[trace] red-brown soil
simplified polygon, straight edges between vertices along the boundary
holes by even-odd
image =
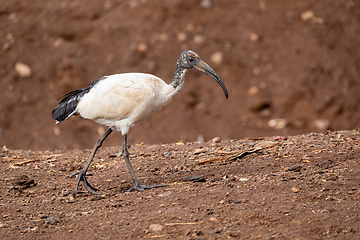
[[[133,184],[122,157],[116,157],[120,147],[102,148],[89,171],[88,181],[103,192],[102,196],[86,193],[71,195],[77,179],[66,177],[82,167],[90,151],[85,150],[26,151],[1,149],[0,173],[2,177],[0,183],[0,233],[1,239],[208,239],[357,239],[360,231],[360,130],[347,131],[305,134],[286,138],[274,138],[218,141],[202,143],[177,143],[166,145],[131,145],[130,150],[132,162],[139,180],[144,184],[168,184],[168,186],[137,192],[126,192]]]
[[[81,1],[74,0],[52,1],[0,0],[0,197],[0,239],[304,239],[357,239],[360,231],[360,166],[360,133],[358,128],[360,120],[360,2],[348,0],[332,1],[298,0],[222,1],[179,0]],[[101,196],[84,193],[73,195],[76,179],[66,177],[83,167],[95,140],[107,129],[90,121],[81,119],[68,120],[56,126],[50,115],[59,97],[72,90],[85,87],[101,76],[124,72],[149,72],[170,83],[179,53],[187,49],[195,51],[218,72],[229,90],[229,100],[225,99],[219,86],[209,76],[193,71],[189,71],[184,88],[169,105],[132,128],[129,133],[130,157],[139,180],[144,184],[164,183],[169,186],[138,192],[126,192],[133,184],[122,157],[115,155],[120,151],[121,135],[115,132],[105,142],[89,170],[88,181],[103,192]],[[280,119],[277,126],[270,126],[274,119]],[[205,142],[196,142],[203,135]],[[212,2],[209,9],[205,2]]]
[[[360,113],[360,49],[358,45],[360,37],[360,1],[317,1],[313,0],[285,1],[213,1],[210,9],[203,7],[200,0],[148,1],[144,0],[118,1],[113,0],[101,1],[38,1],[2,0],[0,6],[0,45],[1,49],[0,74],[0,145],[13,149],[68,149],[91,148],[96,139],[106,128],[85,120],[69,120],[57,126],[51,118],[51,112],[57,103],[57,99],[69,91],[88,86],[91,82],[104,75],[125,72],[147,72],[159,76],[169,83],[174,76],[175,64],[180,52],[186,49],[194,50],[218,72],[229,90],[229,100],[225,99],[217,83],[204,74],[192,70],[188,75],[184,88],[169,105],[131,129],[129,136],[129,143],[170,143],[180,141],[197,141],[199,135],[203,135],[206,141],[219,135],[222,139],[241,139],[245,137],[292,135],[317,131],[353,129],[359,127]],[[31,77],[20,77],[15,69],[16,63],[24,63],[32,69]],[[280,118],[287,119],[287,127],[279,131],[268,126],[269,120]],[[114,134],[105,142],[105,146],[117,146],[121,144],[121,136]]]

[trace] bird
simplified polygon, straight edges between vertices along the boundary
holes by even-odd
[[[151,74],[143,73],[122,73],[102,77],[96,80],[87,87],[72,91],[59,98],[60,102],[52,111],[52,117],[58,124],[72,116],[92,120],[99,124],[109,127],[102,136],[98,138],[93,147],[90,155],[85,165],[80,171],[70,175],[69,178],[78,174],[78,177],[75,189],[75,193],[79,193],[79,186],[81,181],[86,190],[93,194],[101,194],[100,190],[92,186],[86,179],[86,174],[98,149],[102,146],[103,141],[114,131],[122,132],[122,143],[121,154],[124,158],[134,184],[128,191],[136,190],[141,191],[151,188],[167,186],[165,184],[161,184],[149,186],[140,184],[136,176],[129,158],[129,153],[127,147],[127,136],[130,128],[153,112],[160,109],[169,103],[173,98],[183,87],[186,73],[190,69],[194,69],[204,73],[210,76],[219,84],[223,91],[227,99],[228,97],[228,92],[224,83],[216,72],[206,63],[200,59],[199,55],[192,51],[186,50],[181,53],[175,67],[175,76],[170,84],[165,83],[162,79]]]

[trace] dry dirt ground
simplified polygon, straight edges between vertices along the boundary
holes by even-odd
[[[358,239],[360,235],[360,129],[356,130],[306,134],[286,137],[257,138],[241,140],[226,140],[214,139],[205,143],[177,143],[165,145],[130,145],[130,156],[138,177],[143,184],[155,184],[166,183],[166,187],[152,189],[141,192],[126,192],[133,184],[122,157],[116,156],[120,147],[102,148],[89,171],[88,181],[103,192],[102,196],[87,193],[73,194],[76,179],[66,177],[84,165],[90,150],[72,150],[32,151],[1,149],[0,180],[0,239],[186,239]]]
[[[199,135],[203,135],[206,141],[218,136],[224,139],[236,139],[280,135],[291,135],[328,130],[349,130],[359,127],[360,117],[360,47],[360,0],[319,1],[315,0],[242,0],[238,1],[180,0],[131,0],[127,1],[109,0],[104,1],[92,0],[83,1],[75,0],[47,1],[39,0],[0,0],[0,145],[13,149],[45,150],[50,149],[90,149],[97,138],[106,128],[85,120],[67,121],[57,126],[51,118],[51,111],[58,104],[57,98],[72,90],[85,87],[103,75],[126,72],[148,72],[160,77],[169,83],[174,76],[175,64],[181,51],[188,49],[196,52],[218,72],[229,90],[229,100],[225,99],[219,86],[205,74],[190,71],[183,89],[168,106],[130,130],[129,142],[146,144],[197,141]],[[268,126],[269,120],[283,118],[288,122],[283,132]],[[113,133],[104,144],[108,146],[118,146],[122,138]],[[31,75],[22,69],[20,63],[26,64],[31,70]],[[210,8],[200,2],[213,2]]]
[[[360,133],[358,129],[360,120],[360,2],[356,0],[321,1],[311,0],[206,1],[202,0],[105,0],[68,0],[54,1],[0,0],[0,239],[228,239],[360,239],[360,211],[359,205],[360,183]],[[56,126],[50,115],[59,97],[72,90],[84,87],[103,75],[125,72],[149,72],[171,82],[179,53],[187,49],[194,50],[218,72],[229,90],[229,100],[225,99],[216,83],[204,74],[189,72],[184,88],[172,103],[130,130],[129,137],[131,158],[139,180],[146,184],[166,183],[166,187],[137,192],[125,192],[133,184],[122,157],[116,156],[120,149],[121,135],[113,134],[105,142],[89,171],[88,181],[104,193],[100,196],[84,193],[73,195],[76,179],[66,177],[83,166],[96,139],[106,128],[84,120],[68,120]],[[281,119],[275,128],[268,124],[274,119]],[[194,142],[202,135],[206,142]]]

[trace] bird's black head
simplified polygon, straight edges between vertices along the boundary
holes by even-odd
[[[180,55],[178,63],[184,68],[194,68],[194,64],[195,65],[201,60],[199,56],[199,55],[192,51],[188,50],[187,51],[183,51]]]
[[[178,65],[183,68],[187,69],[191,69],[192,68],[205,73],[215,79],[221,87],[224,93],[226,98],[228,98],[228,92],[225,86],[225,85],[217,73],[206,63],[200,59],[199,55],[192,51],[188,50],[187,51],[183,51],[180,55],[178,62]]]

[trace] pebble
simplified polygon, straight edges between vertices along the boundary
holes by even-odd
[[[45,219],[44,220],[45,224],[54,224],[58,223],[58,220],[54,217],[50,216]]]
[[[213,143],[217,143],[221,142],[221,141],[220,137],[215,137],[210,141]]]
[[[27,78],[31,76],[32,75],[32,71],[30,67],[27,65],[23,63],[19,62],[15,64],[15,70],[21,78]]]
[[[259,75],[261,72],[262,71],[258,68],[256,66],[253,70],[253,74],[255,75]]]
[[[207,149],[201,148],[197,149],[194,151],[194,154],[198,154],[207,152]]]
[[[205,138],[203,134],[199,134],[197,140],[198,143],[204,143],[205,142]]]
[[[143,53],[141,54],[145,54],[148,53],[149,49],[147,45],[143,43],[142,43],[140,44],[139,44],[137,48],[138,52]]]
[[[273,119],[269,120],[268,125],[270,127],[276,129],[281,129],[285,128],[287,124],[287,120],[282,118],[276,118],[278,119]]]
[[[300,189],[296,187],[293,187],[291,188],[292,192],[296,193],[300,191]]]
[[[255,33],[250,33],[249,35],[249,39],[253,42],[257,42],[259,39],[259,35]]]
[[[245,182],[243,181],[248,181],[250,179],[248,178],[239,178],[238,181]]]
[[[64,40],[63,38],[58,38],[54,41],[53,46],[53,47],[57,48],[61,46],[63,44]]]
[[[185,42],[187,39],[187,35],[185,33],[181,32],[177,34],[177,37],[180,42]]]
[[[54,128],[53,126],[53,132],[55,136],[59,136],[61,133],[61,131],[59,127],[55,126]]]
[[[197,44],[202,44],[204,41],[205,40],[203,36],[202,35],[198,35],[198,34],[194,36],[193,41]]]
[[[314,127],[322,131],[328,130],[330,126],[330,124],[329,120],[325,119],[318,119],[313,122]]]
[[[211,9],[212,7],[212,1],[210,0],[201,0],[201,3],[200,4],[202,8],[207,9]]]
[[[315,16],[313,11],[309,10],[304,12],[301,14],[301,20],[304,21],[308,21],[314,18],[314,16]]]
[[[266,2],[264,1],[259,1],[259,8],[263,11],[265,11],[267,8]]]
[[[8,225],[4,223],[0,223],[0,228],[7,228],[8,226]]]
[[[256,86],[251,86],[248,90],[248,94],[251,96],[255,95],[259,93],[259,88]]]
[[[219,65],[222,63],[223,59],[223,53],[219,51],[214,53],[210,56],[210,59],[214,64]]]
[[[157,231],[161,231],[163,228],[163,226],[159,224],[151,224],[149,227],[150,230],[156,232]]]
[[[69,195],[68,196],[68,197],[66,201],[68,203],[74,203],[75,201],[75,199],[73,195],[71,194]]]
[[[205,182],[206,180],[207,179],[203,176],[199,175],[189,175],[191,176],[186,176],[182,179],[185,181],[201,182]]]
[[[288,168],[288,171],[299,172],[301,172],[299,171],[303,168],[301,166],[297,165],[298,166],[293,166]]]

